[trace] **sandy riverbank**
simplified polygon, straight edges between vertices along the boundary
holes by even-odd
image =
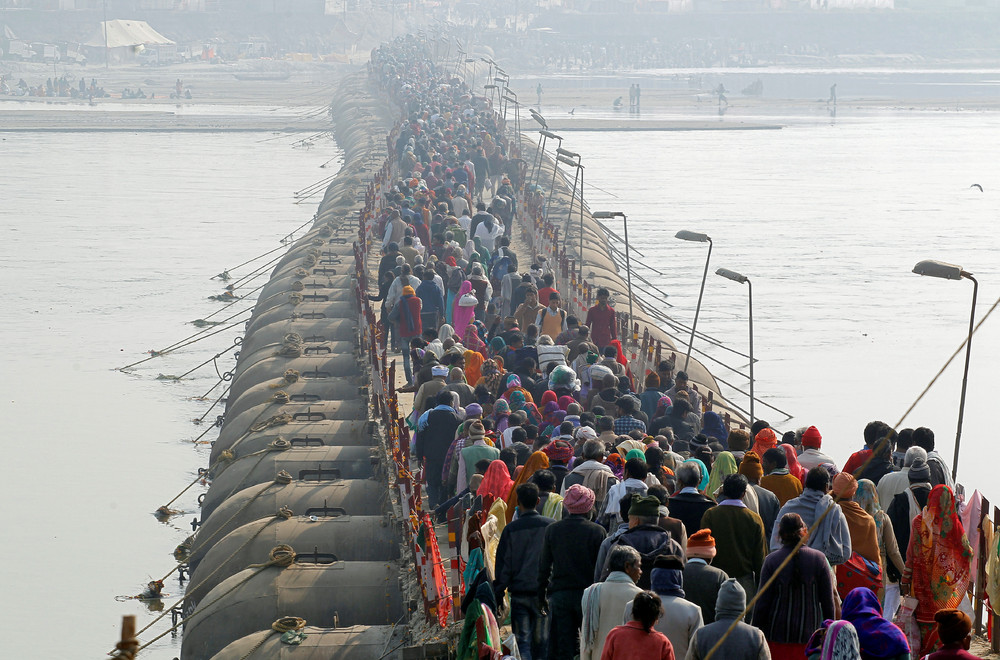
[[[246,67],[193,63],[166,67],[58,68],[57,75],[68,74],[75,86],[81,78],[89,85],[92,78],[112,96],[92,100],[55,97],[0,96],[0,131],[259,131],[314,132],[329,129],[330,121],[327,109],[341,80],[359,67],[355,65],[318,63],[281,63],[289,78],[272,80],[238,80],[235,74],[246,71]],[[31,86],[44,83],[54,70],[40,65],[32,65],[6,74],[14,85],[21,77]],[[190,90],[192,98],[170,99],[179,79],[185,91]],[[145,99],[122,99],[122,92],[126,89],[143,91]]]

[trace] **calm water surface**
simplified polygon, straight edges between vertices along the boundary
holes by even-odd
[[[0,579],[5,594],[0,609],[10,631],[34,629],[42,619],[49,633],[44,640],[9,633],[0,644],[4,658],[34,655],[43,643],[46,657],[100,657],[116,643],[122,614],[137,613],[141,627],[155,616],[135,601],[118,602],[115,597],[138,593],[149,580],[162,577],[173,565],[171,552],[190,532],[191,515],[161,524],[150,514],[188,484],[207,460],[207,449],[191,442],[203,429],[190,421],[206,412],[209,402],[191,400],[205,393],[219,380],[211,364],[180,382],[156,380],[159,373],[179,375],[233,344],[235,329],[140,366],[129,375],[112,370],[197,332],[188,322],[216,312],[223,304],[206,299],[224,288],[210,277],[276,246],[293,229],[310,220],[320,198],[295,206],[292,193],[337,171],[338,161],[318,167],[339,154],[332,140],[319,140],[311,150],[291,148],[297,137],[268,134],[114,134],[5,134],[1,139],[3,175],[0,179],[0,274],[4,311],[0,323],[5,350],[0,353],[0,388],[6,441],[11,454],[26,451],[28,459],[10,459],[0,491],[6,504]],[[179,655],[179,641],[166,637],[142,656],[167,659]],[[176,502],[176,508],[195,512],[199,485]],[[146,641],[169,627],[169,616],[140,638]],[[177,580],[171,577],[164,592],[180,596]],[[232,368],[232,353],[219,358],[220,371]],[[232,306],[227,314],[253,305],[249,302]],[[266,259],[233,272],[248,273]]]
[[[631,240],[662,275],[639,268],[645,277],[670,294],[671,314],[688,324],[692,320],[708,246],[674,239],[680,228],[708,233],[715,243],[699,329],[736,349],[747,351],[747,288],[711,274],[719,266],[746,274],[753,282],[757,395],[794,418],[758,405],[756,413],[782,430],[815,423],[824,435],[824,448],[841,461],[861,446],[861,430],[873,418],[895,424],[968,333],[972,283],[918,277],[910,272],[916,261],[931,258],[959,264],[980,280],[978,319],[1000,295],[1000,233],[996,229],[1000,199],[1000,162],[996,157],[998,114],[941,112],[829,119],[788,118],[788,127],[778,131],[597,133],[568,133],[564,147],[582,154],[590,187],[585,193],[593,210],[622,210],[629,216]],[[1000,495],[995,476],[997,454],[993,437],[997,363],[1000,358],[1000,318],[990,318],[974,338],[959,479],[992,495]],[[903,425],[926,425],[936,430],[939,451],[951,462],[964,357],[964,350]],[[718,350],[707,352],[746,374],[747,361]],[[716,374],[745,390],[749,380],[715,365]],[[746,407],[747,397],[734,393],[734,401]]]

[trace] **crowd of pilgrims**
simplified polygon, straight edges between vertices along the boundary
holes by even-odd
[[[970,658],[971,622],[966,594],[973,555],[967,535],[969,508],[955,498],[954,483],[927,427],[897,431],[877,420],[864,426],[862,447],[842,466],[825,453],[822,434],[815,426],[780,433],[760,419],[748,428],[730,428],[672,359],[635,374],[618,339],[616,314],[603,288],[583,320],[567,312],[546,263],[514,253],[510,239],[518,211],[517,184],[501,172],[514,157],[488,101],[430,61],[419,41],[406,37],[373,52],[371,76],[404,108],[392,155],[401,177],[387,190],[376,230],[382,239],[378,294],[388,350],[402,354],[407,390],[413,393],[411,454],[438,522],[459,509],[467,521],[460,539],[465,568],[459,658],[502,658],[515,642],[521,659],[685,658],[689,659],[836,658]],[[500,628],[509,622],[513,637],[502,639]],[[743,617],[758,588],[761,596]]]

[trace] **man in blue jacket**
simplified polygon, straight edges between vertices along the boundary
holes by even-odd
[[[423,270],[422,280],[416,289],[416,294],[422,301],[421,315],[422,327],[437,330],[440,324],[440,320],[445,317],[445,303],[441,291],[434,282],[434,270],[428,267]]]

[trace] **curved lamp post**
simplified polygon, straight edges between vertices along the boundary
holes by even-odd
[[[961,392],[952,471],[953,481],[957,479],[957,471],[967,389],[967,384],[971,353],[971,347],[974,330],[976,303],[978,292],[978,282],[971,273],[964,270],[959,266],[935,260],[925,260],[917,263],[912,270],[914,274],[952,280],[968,279],[973,282],[972,310],[970,316],[969,332],[966,344],[966,355]]]
[[[752,302],[752,284],[749,278],[739,273],[723,268],[718,268],[716,274],[730,280],[741,284],[746,283],[748,287],[749,319],[749,347],[750,365],[749,369],[750,385],[749,389],[750,403],[750,425],[752,426],[755,420],[754,413],[754,374],[753,325]]]
[[[633,332],[633,309],[630,260],[629,244],[627,226],[627,217],[625,213],[620,211],[611,212],[607,211],[602,212],[598,211],[591,214],[594,219],[609,219],[619,217],[623,218],[624,230],[624,237],[626,256],[626,262],[627,280],[629,304],[629,316],[628,333],[631,338]]]
[[[685,230],[681,230],[676,233],[675,237],[682,240],[697,242],[707,242],[709,247],[695,314],[685,361],[684,371],[687,371],[691,353],[704,292],[713,244],[711,238],[707,235],[703,233],[693,232]]]

